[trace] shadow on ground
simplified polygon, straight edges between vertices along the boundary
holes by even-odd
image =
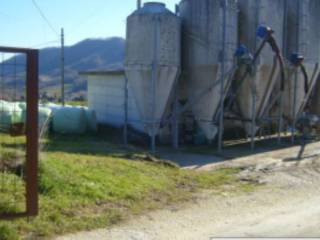
[[[195,147],[193,146],[181,148],[180,150],[174,150],[166,148],[162,148],[159,153],[159,156],[164,159],[172,161],[184,168],[201,169],[214,164],[226,162],[233,162],[245,158],[260,158],[263,153],[264,157],[278,159],[283,162],[296,161],[300,161],[306,159],[318,157],[320,154],[304,153],[309,143],[313,143],[312,141],[308,142],[304,142],[301,140],[297,140],[295,144],[291,144],[291,137],[285,137],[281,139],[281,144],[277,144],[277,138],[262,139],[257,141],[254,150],[252,150],[250,142],[242,140],[226,142],[223,150],[220,154],[215,146],[203,146]]]

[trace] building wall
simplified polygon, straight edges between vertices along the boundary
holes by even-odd
[[[121,127],[124,125],[125,117],[125,94],[124,90],[125,84],[125,78],[123,74],[112,74],[108,75],[103,75],[99,76],[95,75],[88,75],[88,104],[89,108],[95,110],[97,115],[98,122],[102,124],[107,124],[116,127]],[[129,124],[134,128],[139,131],[144,131],[143,123],[142,125],[136,104],[129,86],[128,109],[128,114]]]

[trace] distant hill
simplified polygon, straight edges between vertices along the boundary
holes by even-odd
[[[125,40],[117,37],[105,39],[87,39],[76,44],[65,48],[65,72],[66,94],[68,99],[86,90],[86,79],[78,75],[79,70],[80,71],[104,69],[114,65],[117,66],[122,66],[124,60],[125,46]],[[46,48],[41,50],[40,51],[39,62],[40,68],[40,88],[41,92],[47,91],[50,95],[59,92],[60,82],[60,48]],[[23,57],[17,57],[15,61],[19,62],[23,61]],[[13,62],[13,58],[6,61],[9,62]]]

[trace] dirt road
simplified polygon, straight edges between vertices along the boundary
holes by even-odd
[[[250,164],[250,159],[242,159],[234,165],[242,165],[247,167],[241,174],[241,178],[256,177],[263,186],[258,188],[256,192],[238,195],[227,192],[218,195],[208,192],[202,194],[195,202],[174,208],[153,212],[141,217],[130,220],[120,226],[110,229],[104,229],[87,233],[82,233],[58,238],[57,240],[80,240],[85,239],[96,240],[132,240],[164,240],[171,239],[182,240],[200,239],[208,240],[214,237],[320,237],[320,160],[318,156],[313,154],[319,146],[313,145],[303,154],[311,156],[299,161],[289,157],[299,150],[293,149],[275,153],[266,157],[257,163]]]

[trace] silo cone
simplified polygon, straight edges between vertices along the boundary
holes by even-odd
[[[180,67],[180,41],[181,23],[179,18],[167,9],[163,3],[149,2],[151,3],[145,3],[143,7],[137,10],[127,18],[127,39],[125,67],[126,75],[130,84],[142,120],[145,126],[145,131],[151,136],[158,135],[160,124],[169,101]]]
[[[250,74],[243,80],[238,78],[235,80],[243,81],[238,90],[237,101],[243,118],[252,120],[253,118],[260,119],[266,117],[265,115],[271,100],[271,96],[276,85],[279,80],[280,68],[279,64],[275,65],[275,54],[269,46],[265,46],[261,52],[256,62],[254,72]],[[275,32],[273,34],[280,49],[282,49],[284,36],[283,34],[284,22],[285,5],[283,0],[239,0],[240,14],[240,43],[245,44],[251,53],[255,53],[257,51],[263,40],[257,36],[257,29],[261,26],[269,27]],[[258,128],[252,129],[252,122],[246,122],[244,126],[246,133],[250,136],[255,135]],[[243,76],[244,67],[239,69],[236,77]]]
[[[226,47],[225,60],[225,73],[230,73],[234,62],[234,53],[237,47],[238,9],[236,0],[225,0],[227,20],[225,30],[227,34],[225,44],[223,41],[223,31],[224,23],[223,14],[224,8],[221,1],[213,0],[182,0],[179,6],[180,15],[182,19],[183,41],[182,39],[183,53],[183,81],[186,97],[191,104],[191,109],[199,126],[206,136],[207,140],[212,140],[216,137],[217,131],[216,122],[214,118],[218,113],[221,96],[221,84],[216,84],[222,77],[222,62],[221,56],[224,43]],[[224,92],[230,86],[225,78],[224,87]]]
[[[311,95],[310,94],[313,90],[317,91],[316,86],[320,70],[319,66],[320,58],[320,33],[319,29],[320,15],[319,16],[320,8],[320,0],[287,0],[287,18],[288,26],[287,35],[286,58],[291,59],[293,53],[298,54],[304,57],[303,66],[304,64],[308,78],[308,88],[309,92],[306,91],[305,86],[305,80],[300,68],[295,68],[292,64],[288,66],[287,70],[288,74],[287,83],[288,87],[286,89],[284,101],[285,104],[284,109],[284,115],[291,122],[295,121],[305,109]],[[315,105],[319,105],[319,102],[313,101],[313,112],[319,114]]]

